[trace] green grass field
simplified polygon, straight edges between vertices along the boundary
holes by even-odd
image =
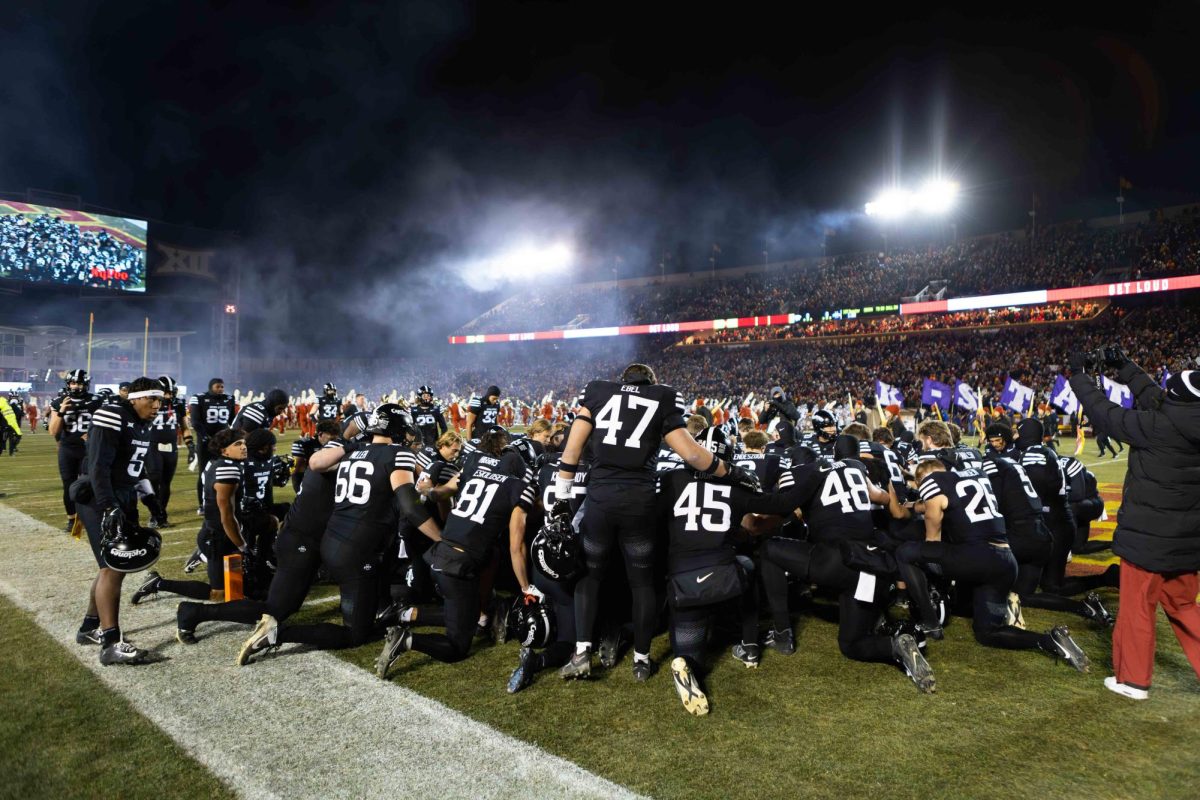
[[[444,666],[418,654],[407,655],[393,671],[392,680],[636,791],[660,797],[975,797],[1074,796],[1104,798],[1195,797],[1200,768],[1193,741],[1200,724],[1200,687],[1164,620],[1161,624],[1155,688],[1149,701],[1138,704],[1110,694],[1101,685],[1110,668],[1110,633],[1063,614],[1026,609],[1026,622],[1035,630],[1066,622],[1094,663],[1086,676],[1037,653],[987,650],[974,643],[967,620],[955,620],[928,654],[939,681],[936,695],[920,696],[902,673],[884,666],[853,663],[840,656],[828,606],[819,602],[797,619],[798,653],[788,659],[768,651],[758,671],[747,671],[729,656],[727,646],[713,647],[707,685],[713,709],[707,718],[693,718],[682,711],[665,668],[644,685],[634,681],[627,661],[587,683],[565,683],[551,672],[540,674],[531,689],[511,697],[503,689],[518,652],[515,645],[482,645],[465,663]],[[170,797],[221,797],[222,786],[40,631],[25,613],[5,601],[0,680],[6,720],[0,724],[0,762],[8,766],[10,796],[109,796],[120,774],[81,766],[93,762],[104,748],[79,744],[99,735],[96,708],[145,750],[138,782]],[[64,522],[52,440],[43,433],[26,437],[17,458],[0,457],[0,487],[6,504],[56,526]],[[194,513],[193,472],[177,474],[160,572],[181,578],[183,560],[192,549],[199,520]],[[369,671],[380,646],[373,644],[339,655]],[[1101,481],[1120,485],[1125,458],[1094,467]],[[656,639],[652,657],[665,666],[669,646],[665,633]],[[336,604],[312,606],[305,617],[334,619]],[[317,586],[313,596],[333,595],[333,587]],[[163,618],[172,616],[174,603],[162,603]],[[1105,602],[1115,609],[1115,592],[1106,592]],[[1091,442],[1083,461],[1096,461]]]

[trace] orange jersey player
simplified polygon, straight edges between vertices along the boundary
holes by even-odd
[[[546,401],[542,406],[541,413],[541,417],[552,422],[555,420],[555,407],[550,401]]]
[[[39,410],[36,402],[31,402],[26,407],[26,412],[29,422],[30,432],[32,433],[36,432],[36,428]]]

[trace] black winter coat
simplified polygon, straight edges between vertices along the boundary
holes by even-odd
[[[1200,404],[1167,399],[1164,391],[1136,365],[1129,363],[1120,369],[1117,380],[1128,385],[1134,397],[1137,410],[1128,410],[1108,400],[1094,375],[1077,374],[1069,382],[1087,416],[1097,430],[1132,446],[1114,538],[1113,553],[1153,573],[1200,571]]]

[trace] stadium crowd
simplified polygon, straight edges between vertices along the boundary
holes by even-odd
[[[105,230],[88,230],[46,214],[34,216],[8,214],[0,216],[0,278],[33,282],[49,281],[71,285],[110,288],[125,288],[145,285],[145,251],[114,238]]]
[[[627,287],[583,285],[524,292],[457,329],[456,334],[471,334],[547,330],[564,326],[583,327],[687,321],[782,313],[820,312],[879,304],[894,304],[940,279],[948,282],[947,297],[1075,286],[1100,282],[1099,273],[1113,271],[1113,277],[1145,278],[1200,273],[1200,215],[1186,215],[1135,226],[1090,228],[1082,223],[1056,226],[1040,233],[1032,250],[1028,238],[1009,234],[966,240],[938,248],[895,249],[887,253],[860,253],[823,259],[807,266],[793,262],[767,272],[737,278]]]

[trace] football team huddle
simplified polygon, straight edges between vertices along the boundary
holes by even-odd
[[[448,423],[432,386],[369,410],[343,401],[331,383],[305,409],[305,430],[287,455],[278,454],[272,423],[294,404],[281,389],[238,407],[219,377],[185,403],[171,377],[138,378],[106,402],[92,393],[84,370],[73,371],[51,410],[69,529],[87,536],[99,568],[76,639],[82,645],[99,645],[102,664],[142,664],[149,654],[123,637],[118,613],[123,577],[155,566],[181,447],[195,468],[201,527],[185,575],[204,569],[205,579],[170,579],[149,570],[129,597],[132,604],[177,594],[177,639],[198,644],[203,623],[221,620],[253,626],[235,659],[246,666],[288,642],[332,650],[382,641],[375,672],[385,680],[410,651],[447,663],[467,659],[476,639],[520,644],[506,691],[525,691],[544,670],[575,680],[627,660],[637,681],[653,679],[652,638],[669,631],[671,681],[687,713],[708,714],[707,667],[719,640],[746,669],[796,652],[797,628],[819,603],[837,607],[839,651],[848,659],[886,665],[927,693],[936,689],[932,652],[953,614],[970,618],[975,639],[982,646],[1035,651],[1086,672],[1090,661],[1062,624],[1041,632],[1025,627],[1022,606],[1068,612],[1105,629],[1113,622],[1095,589],[1118,584],[1116,567],[1095,575],[1067,576],[1071,554],[1092,551],[1088,526],[1105,512],[1095,477],[1077,458],[1055,452],[1058,424],[1035,416],[984,422],[976,449],[955,424],[933,418],[909,425],[890,412],[872,421],[824,406],[798,410],[779,386],[771,390],[771,416],[714,418],[659,381],[650,366],[634,362],[611,380],[592,380],[560,420],[537,417],[518,434],[501,423],[501,388],[492,385],[468,402],[462,432]],[[317,582],[338,586],[342,622],[295,622],[294,617]],[[277,502],[273,491],[291,482],[293,502]]]

